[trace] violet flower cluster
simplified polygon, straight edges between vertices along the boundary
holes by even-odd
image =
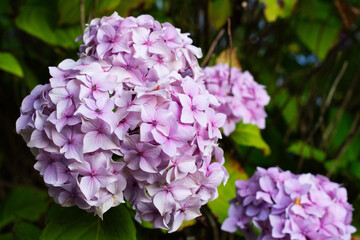
[[[222,225],[222,229],[226,231],[233,232],[237,230],[242,231],[246,234],[252,228],[250,222],[263,231],[257,239],[289,239],[304,240],[309,239],[334,240],[332,239],[351,240],[351,234],[357,230],[351,225],[353,207],[347,202],[347,192],[345,188],[323,176],[319,175],[305,174],[295,175],[288,171],[283,171],[276,167],[266,169],[258,168],[254,175],[247,181],[240,180],[236,182],[236,192],[237,196],[232,200],[228,211],[229,216]]]
[[[265,129],[265,119],[267,115],[264,108],[269,102],[270,98],[265,89],[265,86],[258,84],[253,77],[248,71],[242,72],[241,69],[235,67],[231,68],[231,75],[229,80],[230,69],[227,64],[220,63],[214,66],[204,68],[203,71],[205,74],[204,79],[206,87],[211,94],[215,95],[221,104],[214,110],[218,113],[222,113],[226,115],[226,122],[222,128],[225,135],[228,136],[236,129],[236,123],[241,121],[246,124],[252,124],[256,125],[261,129]]]
[[[62,206],[77,206],[90,212],[94,212],[101,217],[110,208],[118,205],[126,200],[137,210],[136,219],[152,222],[154,227],[175,231],[183,221],[192,219],[200,215],[200,207],[218,196],[217,187],[229,177],[223,165],[224,161],[222,149],[218,147],[217,140],[222,137],[219,128],[224,124],[226,116],[212,109],[219,104],[215,97],[208,92],[200,78],[202,74],[196,58],[201,56],[201,50],[193,46],[190,37],[168,23],[161,24],[148,15],[123,18],[116,13],[111,16],[92,20],[80,38],[83,42],[80,48],[80,58],[76,61],[66,59],[56,67],[50,67],[50,84],[37,86],[23,101],[21,108],[21,115],[16,124],[17,132],[21,134],[36,156],[37,161],[34,167],[40,172],[49,188],[49,194]]]

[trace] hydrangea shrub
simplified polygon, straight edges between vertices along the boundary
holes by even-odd
[[[204,79],[206,87],[211,94],[215,95],[221,104],[220,106],[215,107],[216,113],[222,113],[226,115],[226,120],[222,130],[227,137],[235,130],[236,123],[241,121],[246,124],[252,124],[256,125],[261,129],[265,129],[265,119],[267,115],[264,108],[269,103],[270,98],[265,89],[265,86],[258,84],[253,77],[248,71],[242,72],[240,68],[234,67],[231,68],[231,74],[228,64],[218,63],[217,65],[203,68],[205,74]]]
[[[192,45],[192,40],[178,29],[168,23],[161,24],[148,15],[123,18],[116,13],[110,16],[92,20],[78,40],[82,40],[78,61],[66,59],[56,67],[50,67],[50,83],[38,86],[22,101],[21,114],[16,124],[17,132],[21,134],[36,157],[35,169],[39,171],[49,189],[49,194],[62,206],[77,206],[102,217],[107,210],[128,200],[136,211],[136,220],[143,219],[152,223],[154,227],[175,231],[183,221],[192,219],[200,215],[200,207],[218,196],[217,186],[226,182],[228,175],[223,165],[224,161],[222,150],[217,143],[221,135],[219,128],[223,126],[226,116],[214,110],[220,104],[214,95],[206,90],[197,58],[201,56],[201,50]]]
[[[351,224],[353,207],[347,202],[347,192],[345,188],[323,176],[319,175],[305,174],[295,175],[288,171],[283,171],[277,167],[266,169],[258,167],[256,172],[248,181],[238,180],[236,183],[236,197],[232,200],[228,212],[229,216],[224,222],[222,226],[222,230],[233,232],[237,230],[244,232],[250,239],[254,239],[255,235],[249,233],[252,227],[251,222],[258,228],[262,230],[261,234],[258,239],[288,239],[294,240],[319,239],[326,240],[334,239],[351,240],[351,234],[357,230]]]

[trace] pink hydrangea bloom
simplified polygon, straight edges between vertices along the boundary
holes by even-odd
[[[24,100],[21,107],[21,115],[16,124],[17,132],[21,134],[37,158],[36,168],[42,176],[56,202],[64,206],[76,205],[100,216],[110,208],[118,205],[126,200],[137,210],[136,219],[150,221],[157,227],[173,231],[177,230],[183,221],[192,219],[200,215],[200,207],[217,196],[217,187],[229,177],[223,165],[223,153],[216,143],[221,136],[219,129],[224,124],[225,114],[215,113],[213,108],[217,103],[216,98],[205,90],[201,79],[202,73],[196,58],[201,56],[201,50],[193,46],[190,37],[168,23],[161,24],[148,15],[124,18],[115,13],[111,16],[92,20],[80,38],[83,42],[80,48],[80,58],[76,61],[66,59],[56,67],[50,67],[50,84],[37,86]]]
[[[222,113],[226,115],[226,120],[223,129],[224,134],[228,136],[235,130],[235,126],[237,122],[241,121],[246,124],[252,124],[256,125],[261,129],[265,129],[265,119],[267,115],[264,108],[269,102],[270,98],[266,91],[264,86],[255,82],[253,76],[248,71],[242,72],[241,69],[234,67],[231,70],[231,76],[230,81],[228,80],[229,76],[229,68],[227,64],[218,63],[216,66],[206,67],[202,70],[205,74],[203,79],[207,90],[212,94],[216,96],[221,105],[216,108],[215,109],[217,113]]]
[[[266,169],[258,168],[254,175],[247,181],[240,180],[236,182],[236,198],[230,201],[229,216],[224,222],[222,226],[222,230],[233,232],[237,230],[244,231],[250,227],[249,223],[252,221],[254,225],[262,230],[262,232],[258,239],[299,239],[304,240],[309,239],[313,240],[320,239],[328,240],[333,239],[351,240],[351,236],[356,230],[351,224],[353,207],[347,202],[347,190],[336,183],[332,182],[326,177],[319,175],[305,174],[295,175],[288,171],[283,171],[276,167]]]

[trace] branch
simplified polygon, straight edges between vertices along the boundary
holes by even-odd
[[[211,211],[207,205],[204,205],[202,209],[203,209],[203,213],[206,217],[208,220],[213,231],[213,239],[215,240],[219,240],[219,233],[217,223],[213,216]]]
[[[344,152],[345,152],[348,146],[351,142],[359,130],[360,128],[360,112],[357,112],[357,113],[354,120],[350,130],[347,137],[338,149],[336,155],[336,157],[331,167],[328,172],[327,177],[330,178],[334,171],[336,166]]]
[[[333,121],[330,122],[324,133],[322,137],[322,141],[324,144],[325,147],[326,145],[327,139],[329,138],[330,132],[331,134],[333,128],[338,124],[349,102],[350,101],[357,83],[360,75],[360,66],[353,78],[351,83],[348,89],[345,97]]]
[[[231,80],[230,82],[231,76],[232,60],[232,55],[233,45],[232,41],[231,26],[231,22],[230,18],[227,19],[228,27],[227,25],[227,30],[229,41],[230,48],[229,51],[229,72],[228,81],[230,87],[231,85]]]
[[[253,240],[257,239],[257,236],[254,231],[252,226],[249,224],[247,224],[246,228],[240,231],[241,232],[244,234],[245,240]]]
[[[217,44],[224,33],[226,31],[223,29],[221,29],[218,33],[216,37],[212,43],[204,59],[201,64],[202,69],[204,67],[205,67],[209,60]]]
[[[304,160],[303,151],[305,146],[313,137],[323,122],[325,113],[330,104],[337,87],[346,70],[348,65],[348,61],[345,61],[339,73],[333,83],[330,90],[325,102],[321,109],[320,115],[316,124],[308,137],[303,143],[300,150],[300,159],[297,168],[297,172],[301,172],[300,171],[304,162]]]
[[[314,135],[323,122],[325,113],[331,102],[334,94],[339,83],[347,68],[348,64],[347,60],[343,65],[339,73],[333,83],[330,90],[326,100],[324,104],[321,109],[320,116],[314,128],[309,137],[310,140]]]
[[[85,1],[87,0],[81,0],[80,5],[80,9],[81,23],[82,31],[86,30],[85,29]]]
[[[89,14],[88,21],[89,23],[93,18],[95,9],[96,9],[98,2],[98,0],[95,0],[93,4],[93,7]]]

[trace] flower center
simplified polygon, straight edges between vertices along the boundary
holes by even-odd
[[[302,206],[300,202],[300,198],[296,197],[294,203],[294,205]]]
[[[173,187],[171,186],[167,186],[165,189],[165,191],[171,193],[173,191]]]
[[[150,41],[145,41],[144,45],[148,46],[152,46],[152,42]]]

